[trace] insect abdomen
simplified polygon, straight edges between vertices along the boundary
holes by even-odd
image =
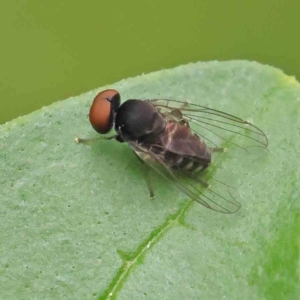
[[[211,159],[211,150],[200,139],[197,135],[193,134],[190,128],[184,125],[181,125],[177,123],[171,123],[171,122],[167,124],[165,131],[164,136],[162,140],[164,146],[163,147],[165,151],[164,156],[166,161],[169,161],[169,165],[174,168],[188,171],[193,172],[207,168],[210,163]]]
[[[165,153],[161,153],[161,157],[165,163],[167,163],[170,168],[183,170],[191,172],[196,172],[206,168],[209,166],[210,161],[203,161],[201,158],[197,157],[185,156],[171,152],[167,151],[163,152]]]

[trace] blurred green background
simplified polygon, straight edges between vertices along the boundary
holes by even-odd
[[[256,0],[248,1],[231,0],[223,1],[201,0],[169,1],[154,0],[114,1],[80,1],[62,0],[58,1],[22,0],[0,1],[0,26],[1,34],[0,57],[0,124],[51,103],[127,77],[195,61],[241,59],[254,60],[281,68],[288,74],[300,77],[300,41],[299,37],[300,21],[300,0]]]

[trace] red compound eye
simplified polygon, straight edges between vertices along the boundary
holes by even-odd
[[[102,134],[108,133],[112,128],[114,122],[113,117],[113,112],[119,107],[120,103],[120,95],[116,90],[112,89],[107,89],[97,94],[91,106],[89,114],[90,123],[96,131]]]

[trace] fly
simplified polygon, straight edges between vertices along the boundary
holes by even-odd
[[[130,99],[121,104],[120,94],[116,90],[108,89],[97,94],[91,106],[89,114],[90,123],[99,134],[106,134],[114,127],[116,134],[104,139],[114,139],[119,142],[126,142],[145,165],[150,167],[162,176],[170,181],[180,190],[192,199],[209,209],[226,214],[233,213],[240,209],[241,205],[232,194],[229,186],[217,180],[215,184],[223,188],[219,191],[200,178],[202,173],[210,166],[213,152],[224,152],[226,148],[220,147],[222,143],[229,144],[246,150],[251,147],[267,148],[269,140],[263,131],[251,123],[224,112],[199,105],[168,99],[155,99],[147,100]],[[155,196],[146,171],[145,176],[151,199]],[[77,138],[76,142],[88,142],[89,140]]]

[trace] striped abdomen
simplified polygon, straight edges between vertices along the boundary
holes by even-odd
[[[154,153],[169,166],[175,169],[179,169],[194,172],[207,168],[211,161],[211,150],[200,139],[197,135],[193,134],[189,127],[176,123],[168,122],[165,130],[161,133],[158,141],[152,145],[148,144],[148,149]]]

